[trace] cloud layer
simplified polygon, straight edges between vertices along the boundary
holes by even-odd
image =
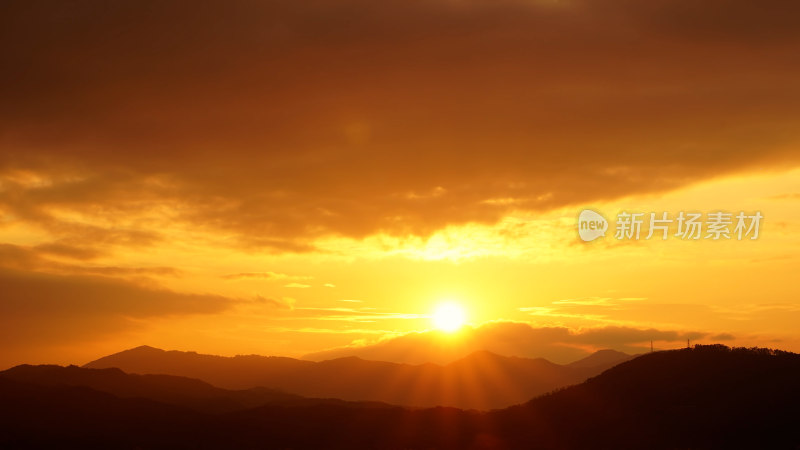
[[[34,224],[63,239],[127,246],[153,245],[162,239],[162,221],[233,234],[241,245],[284,251],[311,251],[315,237],[333,234],[356,237],[378,233],[426,235],[449,224],[491,223],[514,209],[538,210],[672,188],[720,174],[797,161],[800,67],[795,56],[800,33],[791,19],[800,13],[797,2],[774,0],[756,3],[742,0],[698,4],[687,0],[629,1],[386,1],[348,0],[336,2],[137,2],[131,3],[30,1],[4,2],[0,17],[5,70],[0,75],[0,209],[5,219]],[[64,211],[81,214],[85,221],[70,220]]]
[[[155,275],[173,275],[176,270],[169,268],[91,267],[57,263],[40,256],[40,250],[0,244],[0,290],[2,297],[0,304],[0,341],[17,345],[48,344],[74,342],[119,333],[137,326],[138,321],[155,318],[219,313],[234,306],[236,300],[217,295],[204,295],[177,292],[160,287],[150,276]]]

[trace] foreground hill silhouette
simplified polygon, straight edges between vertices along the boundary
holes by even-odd
[[[87,368],[119,368],[128,373],[151,374],[166,374],[196,378],[226,389],[245,389],[261,386],[285,391],[308,397],[330,397],[353,401],[377,401],[408,406],[449,406],[470,409],[494,409],[513,405],[558,388],[581,382],[630,357],[623,353],[607,350],[567,366],[558,365],[543,359],[532,359],[500,356],[486,351],[477,352],[445,366],[433,364],[413,365],[361,360],[357,356],[317,362],[281,357],[267,357],[254,355],[230,357],[197,354],[193,352],[166,351],[146,346],[142,346],[105,357],[86,364]]]
[[[414,409],[387,406],[377,407],[355,404],[275,404],[223,413],[210,413],[140,398],[123,398],[84,387],[51,384],[38,385],[0,376],[0,448],[78,447],[83,448],[185,448],[402,449],[455,448],[518,449],[646,448],[650,449],[761,448],[798,448],[800,437],[798,426],[800,398],[800,355],[759,349],[729,349],[723,346],[698,346],[692,349],[647,354],[619,365],[583,383],[532,400],[524,404],[492,412],[465,411],[452,408]]]
[[[731,349],[721,344],[681,350],[651,353],[619,365],[588,381],[499,412],[493,416],[498,426],[497,432],[507,438],[514,448],[593,448],[611,443],[613,448],[800,448],[800,355],[766,349]],[[519,434],[517,427],[523,427],[528,431]]]

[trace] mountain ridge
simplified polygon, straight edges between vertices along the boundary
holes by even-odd
[[[720,345],[651,353],[620,364],[580,384],[557,390],[505,409],[483,412],[444,408],[413,409],[388,406],[381,408],[352,404],[267,405],[230,412],[212,414],[142,399],[126,399],[84,388],[69,386],[38,386],[0,377],[0,447],[27,448],[64,447],[99,448],[210,448],[381,449],[563,449],[613,448],[618,449],[658,449],[797,448],[800,443],[796,407],[800,402],[800,355],[761,349],[730,349]]]
[[[216,387],[199,379],[177,376],[157,374],[128,374],[118,368],[95,369],[75,366],[41,365],[31,365],[23,364],[0,372],[0,380],[29,384],[50,388],[66,387],[85,388],[127,399],[143,399],[209,413],[222,413],[259,407],[267,404],[293,406],[315,404],[346,404],[344,400],[332,399],[307,398],[277,390],[260,387],[243,390],[228,390]],[[362,402],[358,406],[389,406],[373,402]]]
[[[501,408],[526,401],[530,398],[558,388],[584,381],[619,362],[607,360],[590,367],[572,367],[559,365],[542,358],[535,359],[503,356],[486,351],[478,351],[446,365],[428,364],[415,365],[382,361],[371,361],[356,357],[347,357],[317,362],[275,356],[243,355],[228,357],[199,354],[195,352],[167,351],[147,346],[141,346],[104,357],[83,365],[88,368],[118,367],[127,373],[176,375],[199,379],[221,388],[239,390],[262,386],[313,398],[339,398],[350,401],[375,401],[414,407],[448,406],[484,410]],[[622,353],[620,361],[631,357]]]

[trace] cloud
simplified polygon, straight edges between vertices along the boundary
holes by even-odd
[[[592,306],[615,306],[621,303],[635,301],[642,301],[647,299],[643,297],[615,298],[611,297],[602,297],[594,296],[592,297],[587,297],[571,299],[564,299],[551,302],[554,305],[569,305]],[[521,308],[522,311],[530,309],[528,308]]]
[[[721,333],[714,335],[708,337],[711,339],[717,341],[728,341],[736,339],[734,338],[736,337],[729,333]]]
[[[200,314],[220,313],[236,304],[237,300],[221,296],[183,293],[161,288],[148,281],[136,281],[97,275],[48,273],[0,268],[0,290],[2,297],[0,304],[0,339],[4,342],[19,342],[29,345],[77,342],[87,339],[117,334],[139,327],[149,319]]]
[[[176,268],[163,266],[151,267],[130,267],[108,266],[96,264],[87,264],[86,259],[93,259],[96,254],[92,250],[68,246],[57,242],[42,244],[30,247],[0,243],[0,267],[14,270],[34,272],[40,272],[63,275],[97,275],[120,278],[136,278],[141,280],[150,277],[177,277],[182,275],[182,271]],[[51,259],[52,256],[78,260],[78,263],[66,263]]]
[[[49,255],[69,258],[75,260],[91,260],[96,258],[102,254],[100,251],[94,248],[87,248],[83,246],[73,245],[63,241],[50,242],[38,245],[34,248],[38,251]]]
[[[383,321],[406,320],[417,320],[428,316],[420,314],[382,311],[372,307],[305,307],[295,309],[294,319],[349,322],[358,323],[363,323]],[[362,302],[358,300],[339,300],[344,302],[357,304]]]
[[[276,308],[281,309],[293,310],[295,308],[296,300],[290,297],[284,297],[279,299],[257,296],[255,300],[256,303],[268,304]]]
[[[178,314],[211,313],[219,312],[232,305],[232,301],[226,297],[210,295],[186,294],[107,277],[95,276],[67,276],[28,272],[20,272],[2,269],[0,273],[0,286],[4,297],[0,310],[6,319],[30,316],[53,315],[63,317],[86,315],[92,316],[119,315],[136,318],[140,318]]]
[[[200,0],[189,7],[181,2],[117,4],[10,1],[3,5],[0,45],[6,68],[0,75],[0,212],[4,219],[37,226],[58,237],[83,242],[91,249],[101,246],[151,246],[164,240],[164,224],[230,234],[242,246],[282,252],[316,251],[315,238],[334,235],[358,238],[379,233],[426,236],[451,224],[493,223],[514,210],[537,211],[674,188],[727,173],[798,164],[800,67],[794,56],[800,33],[791,19],[800,13],[798,2],[771,0],[768,6],[744,0],[701,4],[687,0],[530,2],[517,0],[424,2],[352,0],[330,3],[262,1],[231,4]]]
[[[223,279],[232,280],[254,279],[269,280],[309,280],[314,278],[310,276],[302,276],[290,275],[268,271],[269,272],[254,272],[230,274],[222,276]]]
[[[787,193],[785,194],[781,194],[768,197],[769,199],[780,200],[800,200],[800,193]]]
[[[638,353],[648,350],[651,339],[658,346],[669,348],[683,345],[688,340],[708,339],[715,342],[721,340],[732,340],[733,336],[727,333],[711,336],[705,332],[646,329],[627,327],[602,327],[573,330],[565,327],[535,327],[525,322],[490,322],[474,328],[466,327],[453,337],[438,331],[415,332],[398,335],[389,335],[375,342],[357,341],[348,346],[306,355],[305,359],[322,360],[348,356],[358,356],[365,359],[391,361],[418,364],[428,362],[447,363],[479,350],[486,350],[503,355],[534,358],[541,357],[560,363],[570,362],[585,356],[596,350],[610,348],[631,353]]]

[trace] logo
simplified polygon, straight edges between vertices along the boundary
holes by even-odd
[[[665,211],[651,213],[620,211],[615,218],[613,235],[616,240],[650,240],[654,238],[664,240],[671,236],[683,240],[731,240],[758,239],[762,220],[764,217],[760,211],[755,211],[749,214],[742,210],[736,215],[732,212],[716,210],[707,213],[679,211],[676,217]],[[606,235],[610,225],[603,215],[591,209],[585,209],[580,212],[578,219],[578,233],[581,240],[589,242]]]
[[[583,241],[588,242],[592,241],[602,236],[605,236],[609,226],[608,221],[600,214],[590,209],[586,209],[580,212],[578,220],[578,230],[579,236]]]

